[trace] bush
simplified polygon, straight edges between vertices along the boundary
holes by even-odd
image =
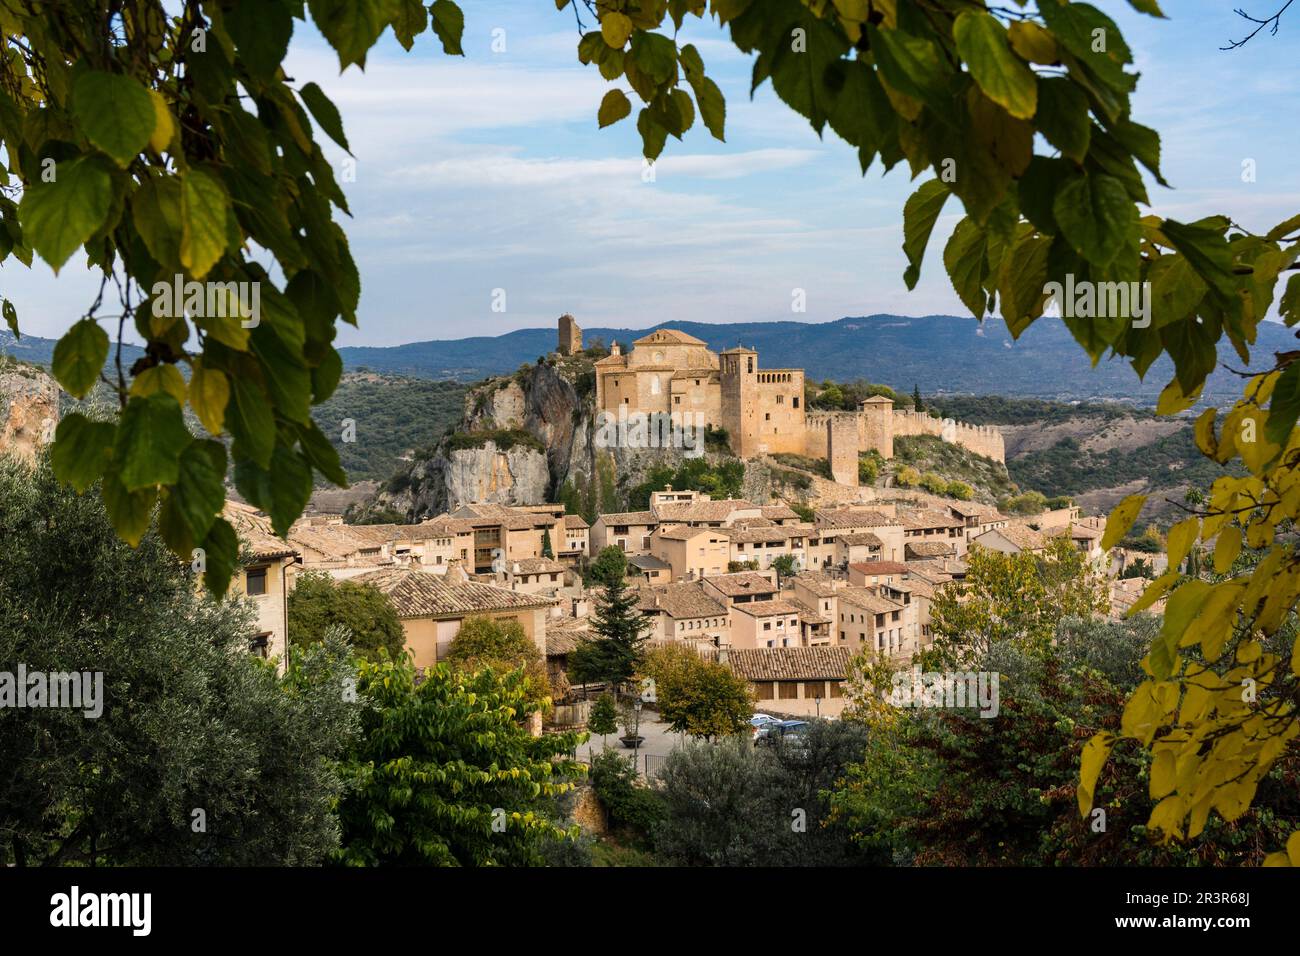
[[[876,461],[872,458],[867,456],[859,457],[858,468],[858,475],[859,483],[863,485],[874,485],[878,477],[878,467]]]
[[[605,750],[593,759],[590,776],[593,788],[608,816],[611,825],[633,837],[638,844],[649,845],[653,828],[664,816],[664,803],[657,793],[639,784],[636,768],[630,758],[625,758],[613,750]]]
[[[946,494],[950,497],[965,501],[969,501],[973,499],[974,491],[970,485],[964,482],[957,480],[953,480],[947,484]]]
[[[906,466],[897,472],[895,479],[896,483],[901,487],[914,487],[918,485],[921,480],[921,475],[916,469],[910,466]]]
[[[922,487],[934,494],[942,494],[946,493],[949,482],[936,472],[927,472],[920,477],[919,483]]]

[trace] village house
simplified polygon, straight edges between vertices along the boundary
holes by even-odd
[[[417,667],[425,668],[446,659],[450,645],[465,618],[471,616],[485,616],[493,619],[518,621],[540,652],[546,654],[546,630],[550,609],[558,603],[554,599],[469,580],[468,576],[454,568],[441,575],[405,568],[374,570],[353,579],[358,583],[373,585],[388,597],[402,625],[408,649]]]
[[[287,665],[288,634],[287,597],[292,585],[292,573],[298,557],[296,550],[274,534],[268,517],[250,506],[228,500],[223,509],[223,516],[231,524],[248,554],[247,561],[232,574],[228,596],[249,600],[255,611],[254,631],[249,635],[249,651],[255,655],[267,659],[277,659],[281,670]]]
[[[852,657],[851,648],[838,646],[733,649],[726,656],[726,662],[736,674],[753,684],[758,709],[781,716],[835,718],[841,716],[847,702],[845,687]]]
[[[899,560],[905,557],[906,545],[911,544],[940,542],[948,544],[956,549],[958,557],[966,552],[965,520],[956,516],[949,511],[941,511],[937,509],[916,509],[904,511],[898,516],[903,528],[904,554],[890,560]]]
[[[627,569],[626,576],[636,584],[649,584],[653,585],[669,583],[674,579],[672,566],[667,562],[649,554],[629,556],[627,560]]]
[[[461,505],[450,517],[468,521],[473,529],[474,544],[471,570],[477,573],[488,573],[503,570],[511,561],[543,557],[548,549],[553,557],[566,540],[564,505],[511,506],[487,503]]]
[[[971,545],[985,548],[989,550],[1013,555],[1023,553],[1042,554],[1050,542],[1046,535],[1022,525],[1009,524],[985,532],[972,539]]]
[[[708,576],[726,573],[730,552],[730,543],[724,532],[711,527],[696,527],[685,525],[662,525],[651,535],[651,549],[653,556],[670,565],[673,580],[697,580]]]
[[[638,607],[645,618],[651,623],[650,640],[654,642],[681,642],[715,648],[731,646],[731,623],[727,609],[723,604],[707,594],[698,582],[681,582],[652,587],[641,587],[638,592]]]
[[[883,560],[902,561],[904,550],[904,528],[901,520],[875,508],[850,507],[820,508],[813,513],[822,543],[829,549],[830,564],[838,563],[840,559],[834,550],[836,538],[842,535],[871,533],[881,541],[880,556]]]
[[[797,647],[803,644],[799,615],[799,607],[793,602],[781,599],[771,599],[762,601],[740,603],[731,605],[732,637],[732,646],[736,648],[777,647]]]
[[[579,561],[590,554],[590,527],[587,521],[580,515],[565,514],[563,518],[564,532],[564,539],[563,546],[558,550],[556,555],[560,560],[572,563]]]
[[[963,533],[967,546],[977,536],[989,530],[1006,526],[1010,519],[989,506],[973,502],[949,502],[948,506],[955,517],[963,522]]]
[[[739,604],[773,600],[780,596],[775,571],[758,572],[754,570],[708,577],[703,582],[704,591],[729,608]]]
[[[882,584],[892,584],[900,582],[909,571],[910,565],[900,562],[874,561],[850,564],[847,573],[849,585],[857,587],[876,587]]]
[[[635,512],[608,513],[599,515],[590,529],[591,553],[597,556],[605,547],[618,546],[627,556],[651,553],[651,535],[660,523],[651,510]]]
[[[872,649],[881,657],[908,656],[916,650],[915,639],[914,615],[900,603],[882,596],[876,589],[849,585],[837,592],[839,644],[856,650],[864,647]]]
[[[538,557],[521,559],[510,562],[505,570],[499,573],[500,585],[514,591],[530,594],[544,594],[553,595],[560,589],[566,586],[568,577],[571,573],[569,566],[555,559]]]

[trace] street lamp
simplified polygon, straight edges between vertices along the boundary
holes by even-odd
[[[640,740],[639,727],[640,716],[643,705],[642,700],[638,697],[633,703],[633,708],[635,717],[633,737],[634,739],[634,768],[636,767],[639,759],[639,744]]]

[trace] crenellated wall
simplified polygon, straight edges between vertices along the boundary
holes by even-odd
[[[975,453],[1005,464],[1004,438],[995,426],[975,426],[948,419],[941,420],[909,409],[892,409],[882,404],[869,406],[857,414],[859,451],[877,450],[886,460],[893,458],[893,439],[899,436],[932,435]],[[804,455],[815,458],[828,458],[827,428],[832,421],[845,415],[839,412],[809,411],[806,418]]]
[[[975,426],[948,419],[941,420],[909,409],[895,409],[893,413],[893,436],[933,435],[973,452],[1001,463],[1005,462],[1004,438],[995,426]]]

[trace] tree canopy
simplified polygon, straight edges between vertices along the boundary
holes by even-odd
[[[291,644],[301,646],[319,641],[330,627],[343,628],[351,644],[360,656],[374,658],[381,649],[393,657],[404,653],[405,634],[398,616],[387,596],[372,585],[346,580],[336,581],[323,571],[311,570],[299,575],[287,599],[288,635]]]

